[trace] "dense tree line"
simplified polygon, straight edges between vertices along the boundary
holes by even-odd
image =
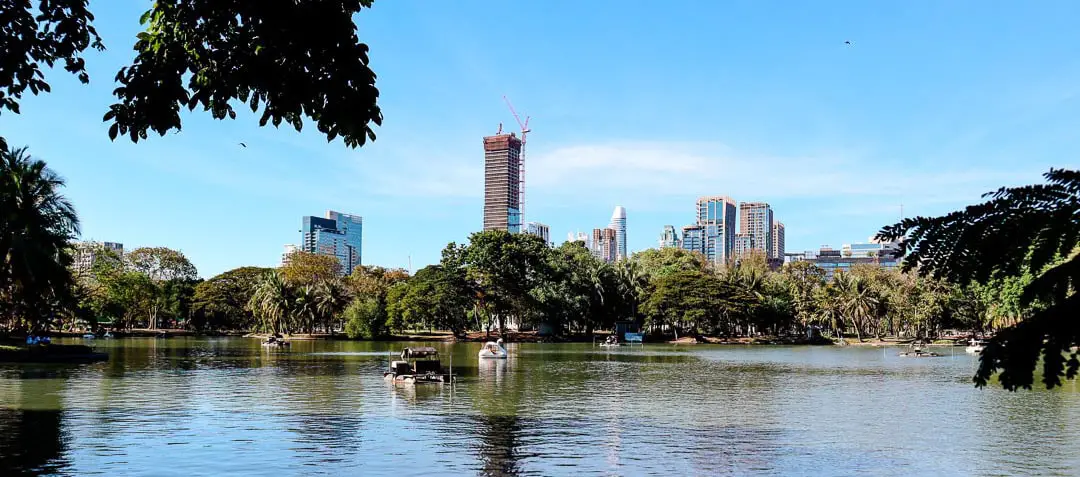
[[[111,250],[101,247],[95,250],[91,268],[75,275],[76,307],[67,328],[83,326],[93,329],[100,323],[115,329],[178,327],[187,325],[193,317],[195,293],[200,283],[196,268],[181,252],[162,247],[137,248],[121,256]]]
[[[933,337],[945,330],[987,331],[1021,321],[1038,307],[1021,303],[1014,287],[991,284],[958,286],[939,279],[866,265],[837,273],[828,281],[824,271],[807,262],[790,263],[778,270],[770,269],[763,256],[751,254],[728,266],[714,267],[700,255],[677,249],[646,250],[613,265],[599,260],[580,242],[567,242],[555,248],[530,235],[492,231],[473,234],[467,244],[450,244],[444,249],[440,263],[420,269],[413,277],[402,270],[360,266],[352,276],[340,277],[338,263],[332,258],[297,252],[288,264],[277,270],[242,268],[214,277],[196,286],[195,315],[200,326],[235,329],[259,329],[272,332],[343,332],[354,337],[379,337],[408,330],[448,330],[459,336],[471,330],[491,332],[511,327],[540,330],[555,335],[574,333],[588,335],[599,329],[610,330],[620,320],[660,336],[708,335],[730,337],[773,335],[807,336],[809,329],[834,338]]]

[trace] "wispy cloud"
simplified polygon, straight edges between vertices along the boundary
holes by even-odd
[[[605,200],[642,204],[660,198],[725,193],[741,200],[762,199],[851,199],[857,197],[897,197],[910,202],[934,203],[969,199],[1004,184],[1035,179],[1045,169],[1042,165],[1020,163],[1010,170],[953,167],[943,164],[931,169],[918,169],[846,153],[801,157],[772,156],[741,153],[722,144],[669,142],[620,142],[614,143],[572,145],[533,153],[528,156],[526,170],[530,199],[573,203],[580,200]],[[406,161],[399,167],[382,169],[378,189],[383,193],[435,197],[478,197],[482,189],[482,166],[477,156],[455,160],[427,161]]]

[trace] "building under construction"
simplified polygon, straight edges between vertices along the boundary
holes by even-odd
[[[515,234],[521,231],[520,176],[522,141],[513,133],[484,137],[485,165],[485,184],[483,230],[505,230]]]

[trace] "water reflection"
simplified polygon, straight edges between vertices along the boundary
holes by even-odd
[[[0,475],[33,475],[59,473],[70,465],[64,458],[67,449],[67,439],[63,431],[64,419],[60,399],[65,383],[59,376],[66,374],[57,369],[33,369],[20,372],[9,372],[4,375],[17,374],[20,378],[19,385],[0,387],[0,400],[4,407],[0,408]]]
[[[519,418],[512,415],[491,415],[477,417],[474,425],[480,442],[475,448],[482,461],[481,474],[495,476],[510,476],[517,475],[521,472],[520,461],[521,457],[519,448],[523,431],[523,427]]]
[[[107,363],[70,367],[0,366],[0,474],[245,474],[272,469],[281,475],[429,474],[534,475],[598,474],[633,475],[832,475],[1041,474],[1080,475],[1080,443],[1074,431],[1080,423],[1080,395],[1075,388],[1015,393],[970,387],[971,358],[964,356],[918,361],[905,360],[879,350],[763,347],[676,347],[656,345],[603,351],[586,345],[516,345],[507,360],[476,360],[477,343],[435,345],[461,378],[455,386],[394,386],[381,378],[389,356],[414,343],[298,342],[286,352],[263,350],[256,340],[229,339],[101,340],[113,359]]]

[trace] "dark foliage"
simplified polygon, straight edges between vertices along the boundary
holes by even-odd
[[[319,131],[331,141],[340,136],[348,146],[356,147],[376,138],[371,126],[381,124],[382,116],[376,101],[375,75],[368,66],[368,47],[358,40],[353,15],[371,4],[371,0],[304,1],[192,0],[159,0],[140,19],[147,29],[139,34],[134,49],[138,53],[132,65],[121,69],[115,78],[121,85],[113,92],[120,102],[111,106],[103,120],[112,122],[109,131],[111,139],[126,133],[135,142],[146,137],[148,129],[163,135],[168,131],[181,128],[180,108],[208,110],[215,119],[235,118],[234,101],[256,112],[261,108],[260,125],[286,123],[301,131],[304,115],[314,120]]]
[[[986,196],[991,200],[944,216],[935,218],[918,217],[884,228],[878,236],[889,239],[906,238],[905,246],[910,252],[904,266],[909,269],[916,268],[924,274],[941,276],[957,283],[984,282],[994,277],[1019,275],[1027,271],[1036,277],[1024,290],[1023,301],[1042,300],[1050,305],[1037,311],[1025,321],[998,334],[982,354],[981,364],[974,380],[981,387],[1000,369],[1000,383],[1007,389],[1031,388],[1034,380],[1034,371],[1041,354],[1044,363],[1043,382],[1048,387],[1060,386],[1062,377],[1075,378],[1078,368],[1077,353],[1071,348],[1080,343],[1080,325],[1077,320],[1078,300],[1075,291],[1080,275],[1080,257],[1077,253],[1080,236],[1080,170],[1052,170],[1044,175],[1049,183],[1015,188],[1003,188]]]
[[[372,0],[329,0],[307,1],[281,0],[159,0],[140,18],[146,30],[138,34],[134,47],[136,55],[131,65],[121,69],[115,77],[120,86],[113,92],[118,99],[105,114],[111,139],[123,134],[136,142],[152,131],[162,134],[182,128],[180,110],[200,108],[218,119],[236,118],[235,105],[245,106],[260,114],[259,125],[287,123],[300,131],[305,115],[330,142],[340,137],[348,147],[358,147],[376,138],[372,126],[382,124],[374,73],[369,67],[368,46],[359,40],[354,16],[372,4]],[[43,70],[60,63],[84,83],[89,81],[83,54],[88,49],[105,49],[94,27],[88,0],[0,0],[0,108],[19,113],[19,101],[27,89],[34,94],[51,91]]]
[[[82,54],[88,48],[103,50],[104,46],[91,23],[95,19],[87,8],[88,0],[54,0],[42,1],[20,0],[0,0],[0,112],[3,108],[19,114],[19,100],[28,88],[32,94],[51,91],[41,67],[51,68],[57,62],[63,62],[65,70],[76,75],[81,82],[88,83],[89,79]]]

